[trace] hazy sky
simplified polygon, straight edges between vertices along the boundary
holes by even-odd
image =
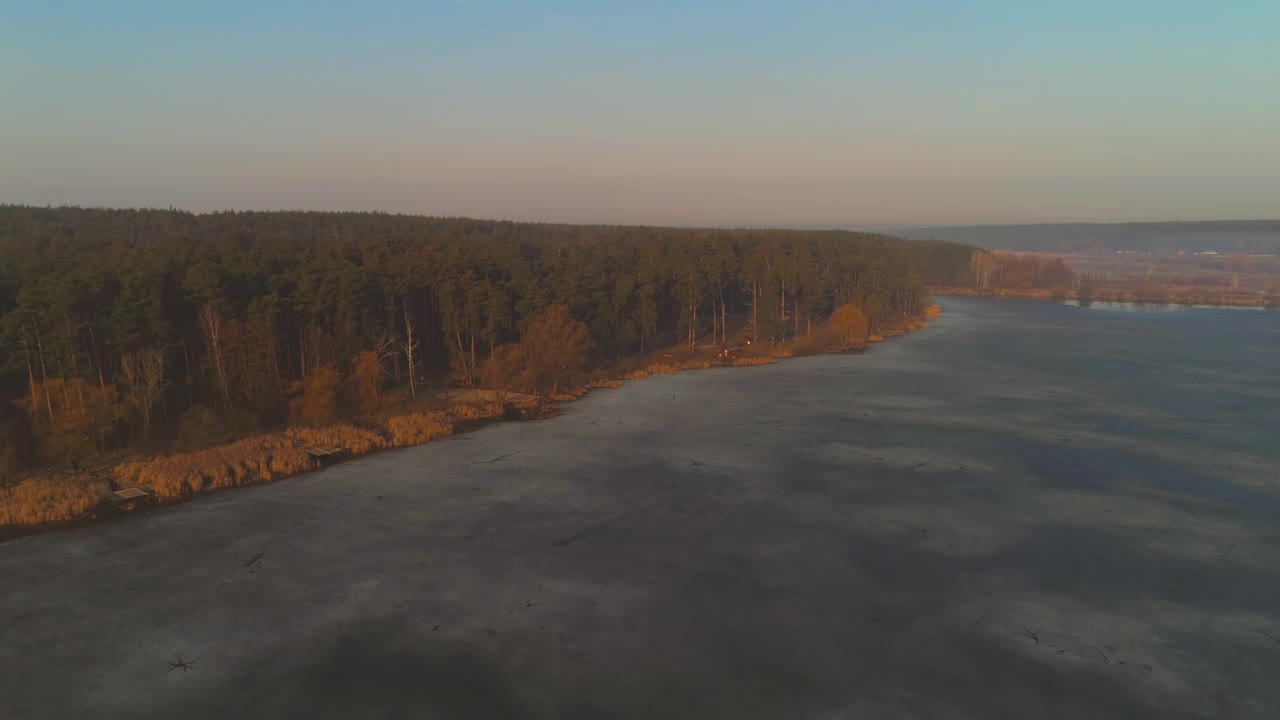
[[[1280,216],[1280,4],[1277,0],[928,2],[762,2],[751,0],[532,3],[473,0],[410,2],[253,2],[0,0],[0,202],[226,209],[364,209],[521,219],[672,224],[785,224],[966,223],[1072,220],[1271,218]]]

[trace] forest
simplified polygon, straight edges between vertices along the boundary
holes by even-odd
[[[30,468],[73,470],[101,457],[186,451],[288,426],[315,426],[372,411],[386,395],[411,399],[430,389],[502,385],[533,394],[584,381],[588,371],[663,348],[752,341],[778,347],[808,335],[840,305],[860,308],[871,331],[895,318],[920,314],[928,285],[956,285],[970,273],[971,247],[941,242],[917,242],[854,232],[556,225],[362,213],[276,212],[191,213],[169,210],[126,210],[0,206],[0,480]]]

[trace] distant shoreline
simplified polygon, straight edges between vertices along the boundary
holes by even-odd
[[[1082,299],[1075,290],[1055,291],[1044,289],[1005,289],[999,288],[985,289],[949,287],[930,287],[931,296],[990,297],[1039,300],[1050,302],[1074,301],[1082,304],[1091,303],[1128,303],[1140,305],[1197,306],[1261,308],[1276,308],[1280,306],[1276,299],[1268,296],[1250,295],[1224,295],[1216,293],[1179,292],[1170,291],[1164,299],[1147,297],[1136,291],[1102,291]]]

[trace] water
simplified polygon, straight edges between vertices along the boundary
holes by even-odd
[[[1275,442],[1280,425],[1280,325],[1273,314],[1215,310],[1178,313],[1111,313],[1030,301],[948,298],[933,327],[853,355],[809,357],[768,366],[665,375],[590,395],[551,421],[497,425],[461,439],[372,456],[289,481],[219,495],[135,520],[0,543],[0,667],[0,711],[3,717],[408,717],[905,717],[1272,718],[1280,707],[1280,469]],[[189,671],[168,671],[175,655],[198,661]]]

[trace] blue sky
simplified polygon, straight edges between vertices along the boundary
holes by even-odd
[[[470,0],[427,2],[0,2],[0,202],[162,207],[356,209],[545,220],[673,224],[830,225],[1280,217],[1280,2],[1245,0],[1226,2],[720,2],[513,2]]]

